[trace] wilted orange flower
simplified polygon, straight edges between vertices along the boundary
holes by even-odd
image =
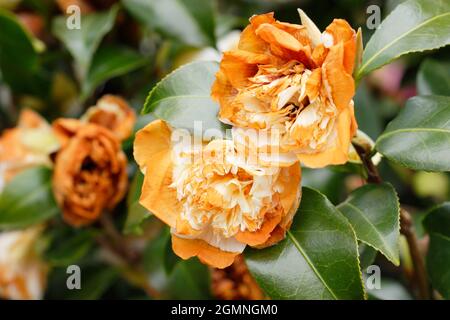
[[[11,231],[0,233],[0,297],[7,299],[41,299],[45,290],[48,267],[39,257],[39,253],[35,251],[35,242],[43,229],[42,226],[36,226],[23,230]]]
[[[96,105],[88,109],[84,116],[82,118],[83,121],[98,124],[109,129],[117,136],[119,140],[124,140],[129,137],[132,133],[136,118],[135,112],[128,104],[125,100],[117,96],[111,95],[105,95],[100,99],[98,100]]]
[[[43,118],[33,111],[26,109],[21,112],[17,126],[14,128],[6,130],[0,138],[0,191],[6,182],[13,178],[14,175],[25,169],[33,166],[45,164],[50,165],[49,154],[57,149],[59,145],[52,132],[51,127]]]
[[[172,235],[172,246],[175,253],[184,259],[196,256],[203,262],[215,267],[222,268],[229,266],[237,255],[243,251],[246,245],[257,247],[264,247],[277,242],[283,238],[292,221],[300,200],[300,167],[298,163],[286,168],[262,167],[246,163],[231,140],[214,140],[206,144],[192,140],[190,135],[184,135],[181,141],[174,142],[176,134],[164,121],[156,120],[139,131],[136,135],[134,146],[134,156],[140,168],[145,175],[140,202],[146,208],[171,227]]]
[[[349,143],[357,128],[354,114],[352,98],[355,90],[352,74],[356,53],[356,33],[345,20],[335,19],[322,34],[308,17],[300,11],[303,25],[291,24],[275,20],[273,13],[253,16],[241,35],[238,49],[225,52],[212,89],[212,96],[220,102],[220,110],[219,117],[221,121],[240,128],[233,133],[235,139],[251,139],[252,135],[247,131],[275,131],[271,136],[278,138],[269,143],[276,145],[282,153],[287,153],[282,160],[291,164],[298,159],[307,166],[320,167],[330,164],[341,164],[347,162]],[[255,147],[258,153],[261,142],[252,141],[251,146]]]
[[[127,186],[126,157],[121,148],[120,142],[111,131],[101,126],[72,119],[59,119],[53,123],[54,130],[61,142],[62,148],[58,151],[55,161],[53,179],[53,188],[56,200],[62,209],[64,220],[74,226],[82,226],[94,222],[102,213],[106,209],[112,209],[125,195]]]

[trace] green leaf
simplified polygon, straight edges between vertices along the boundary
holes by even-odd
[[[450,216],[450,202],[446,202],[441,205],[432,209],[424,220],[423,224],[430,236],[430,243],[426,262],[428,271],[433,287],[440,292],[445,299],[450,299]]]
[[[123,0],[122,2],[125,7],[136,19],[140,21],[150,28],[155,29],[160,33],[174,38],[188,45],[200,47],[205,46],[215,46],[215,1],[207,0],[166,0],[162,1],[158,0]]]
[[[251,249],[246,252],[246,259],[248,268],[267,295],[274,299],[363,299],[365,295],[362,282],[362,277],[358,261],[358,248],[355,235],[347,220],[330,202],[326,197],[313,189],[304,187],[300,206],[285,240],[276,245],[265,249]]]
[[[168,228],[164,228],[160,235],[155,239],[151,241],[145,251],[144,258],[144,267],[146,272],[148,272],[150,281],[154,288],[161,294],[164,299],[207,299],[211,298],[210,287],[210,274],[208,268],[196,259],[182,260],[176,257],[172,251],[171,246],[171,236]]]
[[[378,252],[372,247],[367,245],[363,243],[360,243],[358,248],[360,265],[362,271],[366,270],[370,265],[372,265],[376,258]]]
[[[180,67],[160,81],[150,92],[145,102],[142,113],[147,113],[152,112],[156,117],[168,121],[173,127],[187,129],[194,131],[194,122],[200,123],[202,130],[214,129],[222,133],[225,127],[217,118],[219,106],[210,96],[211,87],[215,79],[215,74],[218,70],[218,64],[215,62],[205,62],[196,62]]]
[[[14,177],[12,181],[6,185],[4,190],[0,195],[0,229],[9,229],[24,228],[44,221],[58,214],[59,209],[54,199],[51,184],[52,171],[45,167],[36,167],[24,171]]]
[[[68,291],[64,298],[66,299],[83,300],[95,300],[101,298],[104,293],[110,288],[117,279],[119,275],[118,270],[109,266],[105,265],[100,267],[96,267],[90,266],[81,268],[81,289],[77,290],[72,290]],[[68,276],[66,274],[66,279]]]
[[[90,96],[97,86],[110,79],[116,77],[126,74],[142,66],[146,63],[146,58],[135,51],[124,47],[115,47],[110,46],[106,47],[101,47],[94,56],[91,67],[85,81],[82,83],[81,94],[82,101]]]
[[[153,215],[139,203],[139,199],[141,192],[142,186],[144,179],[144,175],[138,170],[135,175],[131,184],[127,199],[127,204],[128,208],[127,217],[124,228],[124,234],[142,234],[142,223]]]
[[[397,195],[393,187],[390,184],[385,183],[381,184],[368,184],[353,191],[346,200],[337,207],[340,211],[349,221],[355,231],[357,238],[361,241],[371,246],[381,252],[389,260],[395,265],[399,266],[399,239],[400,235],[399,216],[400,209]]]
[[[46,259],[54,266],[67,266],[77,262],[84,257],[85,257],[92,247],[94,243],[94,238],[95,232],[92,230],[86,229],[88,230],[81,230],[74,233],[72,230],[65,232],[61,232],[55,236],[50,247],[46,253]]]
[[[373,139],[375,140],[383,130],[380,114],[380,107],[378,103],[375,99],[373,95],[368,88],[366,82],[361,82],[357,89],[356,94],[354,98],[355,112],[355,116],[357,120],[358,128],[367,134]]]
[[[27,93],[39,94],[43,90],[42,83],[42,79],[36,76],[39,69],[38,56],[33,46],[32,38],[13,14],[0,9],[0,69],[3,80],[11,86],[15,91]]]
[[[426,59],[421,65],[417,77],[417,89],[419,95],[443,95],[450,96],[450,62],[442,62],[430,59]]]
[[[388,159],[398,163],[403,166],[417,170],[438,171],[450,171],[450,120],[450,97],[438,96],[418,96],[408,100],[406,105],[395,119],[389,123],[386,129],[376,142],[376,149]]]
[[[92,59],[102,39],[113,27],[118,10],[118,6],[113,6],[110,10],[103,13],[85,14],[81,16],[81,29],[69,29],[66,25],[67,17],[64,16],[56,17],[53,22],[52,27],[52,32],[58,39],[64,43],[68,50],[75,60],[76,71],[80,81],[84,80],[91,65]]]
[[[418,52],[426,50],[435,49],[450,44],[450,34],[448,31],[450,28],[450,2],[443,0],[410,0],[401,4],[388,15],[384,20],[368,42],[364,51],[362,63],[357,73],[357,79],[403,55],[412,52]]]

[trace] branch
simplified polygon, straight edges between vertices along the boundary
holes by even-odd
[[[161,298],[159,292],[152,287],[149,283],[148,278],[138,265],[141,258],[138,253],[127,246],[125,238],[117,231],[108,213],[103,213],[99,220],[103,230],[104,230],[105,234],[97,238],[99,244],[116,258],[116,261],[111,261],[114,263],[124,268],[122,273],[128,281],[144,290],[149,297],[153,299]]]
[[[400,211],[400,231],[406,238],[414,267],[414,274],[418,284],[419,294],[419,299],[430,299],[431,297],[429,287],[428,279],[423,258],[420,252],[417,239],[412,222],[412,219],[410,215],[405,209],[401,208]],[[352,141],[354,147],[360,158],[367,173],[367,182],[372,183],[382,183],[383,181],[377,168],[372,161],[371,148],[369,145],[365,145]]]

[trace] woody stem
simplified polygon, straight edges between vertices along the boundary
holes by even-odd
[[[126,279],[132,283],[140,287],[145,291],[148,296],[154,299],[158,299],[160,296],[159,292],[152,287],[148,281],[148,278],[140,267],[137,266],[141,258],[138,253],[127,246],[125,238],[119,233],[110,217],[108,213],[101,214],[99,221],[104,231],[104,235],[97,238],[99,245],[100,245],[109,252],[113,254],[119,261],[118,265],[125,265],[123,274]]]
[[[412,223],[412,219],[408,211],[402,208],[400,210],[400,231],[405,236],[414,266],[414,277],[417,281],[418,289],[419,292],[418,297],[421,299],[430,299],[430,289],[426,272],[423,258],[419,248],[416,234]],[[367,173],[367,182],[372,183],[382,183],[383,181],[379,173],[378,169],[373,162],[370,146],[359,144],[354,141],[352,143],[359,156]]]

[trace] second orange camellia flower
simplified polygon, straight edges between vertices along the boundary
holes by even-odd
[[[344,164],[348,159],[348,151],[351,139],[357,129],[352,100],[355,90],[352,74],[356,55],[356,33],[345,20],[335,19],[322,33],[304,13],[299,10],[303,25],[291,24],[275,20],[273,13],[252,16],[250,23],[241,34],[238,49],[225,52],[211,94],[220,104],[219,119],[232,125],[234,140],[247,141],[249,147],[257,152],[263,147],[267,148],[267,141],[256,141],[250,131],[267,132],[271,138],[269,144],[273,144],[283,153],[282,164],[295,162],[299,160],[308,167],[321,167],[332,164]]]
[[[61,147],[56,156],[53,179],[53,186],[55,197],[62,210],[65,221],[76,227],[89,224],[97,220],[104,210],[112,210],[123,197],[127,190],[128,178],[126,169],[127,159],[121,148],[121,141],[131,134],[135,120],[134,112],[123,99],[110,95],[106,95],[98,101],[96,106],[91,107],[81,119],[58,119],[53,124],[53,129],[60,142]]]
[[[300,167],[298,163],[284,168],[258,166],[247,162],[231,140],[214,140],[208,143],[197,142],[188,134],[180,136],[161,120],[155,120],[137,133],[134,146],[134,156],[140,168],[145,174],[140,203],[171,227],[173,249],[176,254],[185,259],[196,256],[203,262],[215,267],[222,268],[229,266],[247,245],[255,247],[266,247],[283,239],[291,223],[300,201]]]

